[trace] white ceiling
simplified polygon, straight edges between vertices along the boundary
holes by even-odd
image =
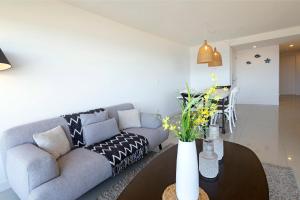
[[[254,47],[255,45],[257,48],[274,45],[279,45],[280,51],[281,53],[285,52],[296,51],[300,51],[300,34],[291,34],[290,36],[276,37],[272,38],[274,39],[269,39],[265,40],[265,39],[258,40],[251,42],[247,42],[237,45],[232,46],[233,48],[233,50],[239,50],[250,49]],[[293,47],[289,47],[290,43],[291,44],[295,45]]]
[[[280,46],[280,51],[281,53],[284,52],[296,51],[300,51],[300,40],[295,40],[297,41],[293,41],[282,43],[278,46]],[[292,47],[288,46],[291,44],[295,45]]]
[[[270,1],[252,1],[242,0],[233,2],[228,0],[199,1],[175,0],[117,0],[64,0],[64,2],[111,19],[116,21],[139,29],[148,32],[188,45],[198,45],[205,39],[212,41],[216,41],[234,38],[264,32],[300,25],[300,1],[280,1],[276,0]]]

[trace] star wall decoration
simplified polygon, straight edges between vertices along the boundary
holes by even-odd
[[[270,63],[271,59],[269,58],[267,58],[263,61],[265,61],[265,63]]]

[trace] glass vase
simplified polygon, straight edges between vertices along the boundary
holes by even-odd
[[[206,178],[214,178],[218,175],[219,171],[218,156],[214,151],[214,145],[213,140],[203,140],[203,151],[199,153],[199,170],[201,175]]]
[[[213,139],[214,146],[214,150],[218,157],[218,159],[219,161],[223,159],[224,151],[224,146],[223,142],[224,143],[222,138],[218,138],[214,140]]]
[[[218,160],[222,160],[224,153],[224,146],[223,142],[224,143],[222,138],[220,138],[219,127],[220,126],[214,125],[210,125],[209,130],[209,139],[213,140],[214,146],[214,151],[218,156]]]

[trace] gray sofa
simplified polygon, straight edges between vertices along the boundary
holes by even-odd
[[[79,197],[97,185],[112,176],[112,169],[107,159],[101,155],[83,148],[74,148],[69,152],[56,160],[48,153],[35,145],[32,134],[45,131],[60,125],[64,128],[70,140],[70,135],[66,122],[63,117],[59,117],[28,124],[12,128],[4,132],[2,139],[2,156],[6,169],[7,177],[11,187],[22,200],[71,200]],[[141,135],[147,138],[149,143],[149,148],[151,151],[168,138],[168,133],[161,128],[161,122],[157,115],[141,113],[141,128],[135,128],[127,129],[127,131]],[[107,107],[109,118],[114,118],[118,121],[117,110],[125,110],[134,108],[132,104],[128,103],[114,106]]]

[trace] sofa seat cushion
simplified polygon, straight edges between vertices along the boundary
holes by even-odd
[[[132,133],[137,134],[143,136],[148,140],[149,144],[149,148],[150,150],[154,150],[154,148],[155,148],[163,142],[168,138],[168,132],[165,131],[161,128],[154,129],[150,128],[131,128],[123,130],[130,133]]]
[[[46,200],[68,200],[75,199],[79,197],[83,194],[108,178],[112,175],[112,170],[110,164],[105,157],[101,155],[83,148],[78,148],[73,150],[67,154],[58,159],[58,164],[61,172],[60,176],[48,182],[33,190],[30,194],[30,199],[35,200],[41,199]]]

